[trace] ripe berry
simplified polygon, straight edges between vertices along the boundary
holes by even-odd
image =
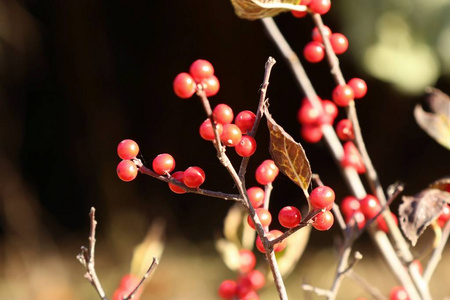
[[[367,86],[364,80],[363,80],[359,78],[352,78],[347,84],[353,89],[354,93],[354,98],[357,99],[363,98],[366,95],[367,91]]]
[[[223,299],[231,299],[235,296],[237,295],[237,285],[236,281],[230,280],[224,280],[220,285],[218,291],[219,296]]]
[[[252,270],[245,276],[249,279],[252,289],[254,290],[258,290],[262,288],[265,284],[265,276],[258,270]]]
[[[234,124],[227,124],[223,126],[223,131],[221,135],[220,134],[220,139],[225,146],[232,147],[238,145],[241,140],[242,136],[242,134],[239,128]]]
[[[264,162],[260,164],[256,170],[255,175],[255,177],[258,183],[262,185],[266,185],[273,182],[274,180],[277,176],[279,172],[278,168],[275,164],[273,160],[265,160]]]
[[[184,171],[184,174],[183,181],[185,185],[191,188],[198,188],[205,180],[205,174],[203,170],[199,167],[193,166],[194,167],[190,167]]]
[[[175,193],[178,194],[183,194],[187,192],[182,188],[174,184],[169,183],[168,185],[171,190]],[[184,172],[182,171],[178,171],[172,174],[171,173],[171,177],[182,183],[184,183],[184,179],[183,181],[184,176]]]
[[[200,59],[198,59],[191,64],[189,71],[190,74],[197,83],[200,83],[202,80],[211,76],[214,74],[214,69],[212,65],[209,61]]]
[[[392,289],[390,293],[390,300],[408,300],[410,299],[404,287],[402,286],[397,286],[393,288]]]
[[[300,5],[308,6],[311,2],[311,0],[302,0],[299,2],[299,6]]]
[[[265,193],[263,189],[259,187],[252,187],[248,189],[247,190],[247,194],[249,199],[251,203],[254,208],[257,208],[263,205],[264,201]]]
[[[346,37],[343,34],[339,33],[333,33],[330,37],[330,41],[333,51],[337,54],[341,54],[345,52],[348,48],[348,41]]]
[[[366,172],[366,169],[361,155],[355,145],[350,141],[349,141],[344,144],[343,149],[344,147],[344,156],[341,162],[341,163],[343,167],[351,167],[355,168],[358,173],[358,174],[362,174]]]
[[[214,109],[212,113],[213,113],[214,120],[218,123],[223,124],[221,125],[230,124],[233,120],[234,116],[233,111],[228,105],[224,104],[218,104]]]
[[[320,125],[303,125],[300,130],[300,133],[303,139],[307,142],[311,143],[315,143],[319,142],[322,138],[323,136],[323,132]]]
[[[175,77],[173,84],[173,87],[175,94],[179,97],[183,99],[187,99],[191,97],[195,93],[196,89],[196,85],[194,80],[190,74],[184,72],[179,74]]]
[[[243,134],[248,134],[246,133],[250,132],[253,127],[256,118],[255,114],[251,111],[247,110],[241,112],[236,116],[235,121],[235,125],[238,126]]]
[[[129,160],[123,160],[118,164],[117,169],[117,174],[120,179],[126,182],[132,181],[136,178],[138,171],[138,170],[134,162]]]
[[[283,208],[279,211],[278,218],[279,222],[283,227],[287,228],[291,228],[295,227],[300,224],[301,218],[301,214],[299,210],[296,207],[292,206],[287,206]]]
[[[334,190],[327,186],[320,186],[318,187],[317,187],[311,192],[309,200],[310,204],[314,207],[318,209],[323,209],[328,207],[333,204],[333,203],[335,199],[335,195]]]
[[[272,217],[269,211],[264,208],[256,208],[255,211],[258,217],[261,224],[264,228],[268,227],[271,223],[272,221]],[[255,226],[252,219],[251,219],[249,215],[247,218],[247,221],[249,225],[252,229],[255,229]]]
[[[253,252],[247,249],[243,249],[239,250],[239,271],[242,273],[247,273],[254,269],[254,268],[256,264],[256,260],[255,256]]]
[[[386,232],[384,233],[389,233],[389,228],[383,216],[384,215],[379,215],[376,219],[377,224],[377,228],[380,230]],[[396,225],[398,225],[398,220],[397,216],[393,213],[391,211],[391,215]]]
[[[361,210],[364,215],[367,219],[371,219],[375,217],[379,212],[381,209],[381,207],[377,198],[372,195],[366,195],[360,202],[361,206]]]
[[[152,165],[154,172],[160,175],[165,175],[173,171],[175,167],[175,161],[173,157],[169,154],[165,153],[164,154],[160,154],[156,157],[154,159]]]
[[[339,121],[336,126],[336,132],[339,139],[343,141],[352,140],[354,139],[354,133],[353,126],[352,122],[348,119],[343,119]]]
[[[313,13],[317,13],[321,15],[325,14],[330,10],[331,4],[330,0],[312,0],[308,7]]]
[[[318,62],[322,61],[325,56],[325,52],[323,44],[320,43],[315,41],[310,41],[305,47],[303,51],[304,56],[307,61],[311,63],[318,63]]]
[[[359,229],[363,229],[366,223],[366,219],[363,213],[359,210],[358,210],[345,217],[345,221],[347,225],[351,227],[355,227],[355,221],[356,223],[356,224]]]
[[[325,114],[321,116],[319,122],[322,124],[332,124],[337,116],[338,114],[338,109],[335,103],[329,100],[326,100],[326,99],[322,101],[323,111],[324,109]]]
[[[339,85],[334,88],[334,89],[332,93],[332,98],[336,105],[343,107],[347,106],[353,99],[354,97],[354,93],[351,87],[347,85]]]
[[[220,88],[220,84],[216,76],[215,75],[211,75],[211,76],[203,80],[202,81],[203,88],[207,97],[213,96],[217,94]]]
[[[126,298],[131,292],[130,290],[130,292],[126,290],[119,288],[117,289],[116,289],[113,295],[112,300],[122,300]]]
[[[212,124],[211,126],[211,121],[209,118],[205,120],[200,127],[199,130],[200,135],[204,140],[211,141],[215,140],[214,130]],[[219,138],[223,131],[223,125],[218,123],[214,125],[217,127]]]
[[[323,43],[323,39],[321,34],[318,28],[319,27],[314,27],[314,28],[312,31],[312,37],[313,41],[320,42],[318,43]],[[325,36],[330,37],[332,33],[331,29],[327,26],[324,25],[324,32]]]
[[[346,217],[350,216],[355,212],[360,210],[360,202],[355,197],[351,196],[347,196],[341,201],[340,205],[340,209],[343,215]]]
[[[257,146],[255,139],[250,136],[246,135],[242,136],[241,140],[235,147],[236,153],[242,157],[249,157],[255,153]]]
[[[118,287],[131,292],[132,291],[138,286],[141,280],[141,279],[136,276],[132,274],[128,274],[124,276],[123,276]]]
[[[307,98],[305,98],[302,103],[302,105],[298,111],[297,114],[297,119],[300,124],[306,125],[310,125],[318,123],[320,116],[321,116],[318,110],[314,108]]]
[[[445,204],[437,220],[438,224],[441,228],[444,227],[447,222],[450,218],[450,206],[447,204]]]
[[[119,157],[124,160],[130,160],[134,158],[138,155],[139,151],[139,148],[138,144],[134,141],[130,139],[125,139],[118,144],[117,151]]]
[[[423,272],[423,267],[420,261],[419,260],[415,260],[411,263],[410,268],[415,269],[416,269],[419,274],[422,274]]]
[[[324,211],[326,212],[321,212],[314,217],[312,225],[316,230],[323,231],[328,230],[332,226],[334,222],[334,218],[333,214],[329,211]]]
[[[266,233],[266,235],[269,241],[273,240],[277,238],[283,234],[281,231],[277,230],[272,230]],[[275,252],[279,252],[285,249],[287,244],[286,239],[283,240],[283,241],[274,245],[274,250]],[[263,253],[265,253],[265,250],[261,240],[259,236],[258,236],[256,240],[256,246],[259,251]]]
[[[304,17],[309,13],[306,11],[296,11],[292,10],[291,13],[294,17],[298,18],[302,18]]]

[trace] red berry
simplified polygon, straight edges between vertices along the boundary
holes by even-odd
[[[191,97],[195,93],[196,89],[196,85],[194,79],[187,73],[184,72],[179,74],[175,77],[173,84],[173,87],[175,94],[179,97],[183,99],[187,99]]]
[[[328,230],[332,226],[334,222],[334,218],[333,214],[329,211],[324,211],[326,212],[321,212],[314,217],[312,225],[316,230],[323,231]]]
[[[302,103],[302,105],[298,111],[297,115],[297,119],[300,124],[306,125],[310,125],[318,123],[320,116],[321,116],[318,110],[314,108],[307,98],[305,98]]]
[[[360,210],[360,202],[355,197],[351,196],[347,196],[341,201],[340,205],[340,209],[343,215],[346,217],[350,216],[355,212]]]
[[[322,124],[332,124],[337,116],[338,114],[338,109],[335,103],[329,100],[324,99],[322,102],[323,109],[325,114],[319,118],[321,119],[318,121]]]
[[[154,159],[152,165],[154,172],[160,175],[165,175],[173,171],[175,167],[175,161],[173,157],[169,154],[165,153],[164,154],[160,154],[156,157]]]
[[[437,220],[438,224],[440,227],[444,227],[447,222],[450,218],[450,206],[447,204],[446,203],[443,207],[441,212]]]
[[[260,164],[256,170],[255,175],[255,177],[258,183],[262,185],[266,185],[273,182],[277,176],[279,172],[278,168],[275,164],[273,160],[265,160],[264,162]]]
[[[138,155],[139,151],[139,148],[138,144],[134,141],[130,139],[125,139],[118,144],[117,151],[119,157],[124,160],[130,160],[134,158]]]
[[[411,263],[410,268],[416,269],[419,274],[422,274],[423,272],[423,267],[420,261],[419,260],[415,260]]]
[[[367,86],[364,80],[363,80],[359,78],[352,78],[347,84],[353,89],[354,93],[354,98],[357,99],[363,98],[366,95],[367,91]]]
[[[402,286],[397,286],[393,288],[390,293],[390,300],[408,300],[410,299],[407,293],[405,288]]]
[[[377,221],[377,225],[378,229],[384,231],[385,233],[389,233],[389,228],[383,216],[384,215],[379,215],[376,220]],[[396,225],[398,225],[398,219],[395,214],[391,212],[391,215]]]
[[[360,230],[363,229],[366,223],[366,219],[364,215],[360,210],[353,212],[353,213],[345,218],[346,224],[351,227],[354,227],[356,221],[357,226]]]
[[[248,292],[244,294],[241,292],[240,294],[238,291],[239,300],[258,300],[260,299],[259,296],[256,291],[250,289],[250,290],[246,291]]]
[[[252,289],[254,290],[258,290],[265,286],[265,276],[258,270],[251,270],[246,276],[249,280],[251,284]]]
[[[138,171],[138,170],[134,162],[129,160],[123,160],[118,164],[117,169],[117,174],[120,179],[126,182],[132,181],[136,178]]]
[[[297,18],[301,18],[305,17],[308,13],[307,11],[296,11],[292,10],[291,12],[293,16]]]
[[[250,187],[252,188],[247,189],[247,194],[249,199],[251,203],[254,208],[257,208],[263,205],[264,203],[264,201],[265,193],[263,189],[259,187]]]
[[[131,292],[128,291],[121,288],[118,288],[114,293],[112,299],[113,300],[122,300],[126,298]]]
[[[124,276],[123,276],[120,282],[119,287],[120,288],[130,292],[131,293],[139,284],[141,280],[141,279],[136,276],[132,274],[128,274]]]
[[[332,205],[335,199],[335,195],[334,190],[327,186],[320,186],[318,187],[317,187],[311,192],[309,200],[310,204],[314,207],[318,209],[322,209],[326,208],[331,205]]]
[[[256,208],[255,211],[258,217],[261,224],[264,228],[268,227],[271,223],[272,221],[272,217],[269,211],[264,208]],[[249,215],[247,218],[247,221],[249,225],[252,229],[255,229],[255,226],[252,219],[251,219]]]
[[[189,71],[190,74],[197,83],[200,83],[202,80],[211,76],[214,74],[214,69],[212,65],[209,61],[200,59],[198,59],[191,64]]]
[[[211,121],[209,118],[205,120],[200,127],[199,130],[200,135],[204,140],[211,141],[215,140],[214,130],[212,124],[211,126]],[[217,127],[219,138],[223,131],[223,125],[218,123],[214,125]]]
[[[323,136],[323,132],[320,125],[303,125],[300,130],[300,133],[303,139],[307,142],[311,143],[315,143],[319,142],[322,138]]]
[[[336,126],[336,132],[339,139],[343,141],[352,140],[354,139],[354,133],[353,126],[352,122],[348,119],[343,119],[339,121]]]
[[[242,273],[247,273],[254,269],[254,268],[256,264],[256,260],[255,256],[253,252],[247,249],[241,249],[239,252],[239,271]]]
[[[205,174],[203,170],[199,167],[193,166],[194,167],[190,167],[184,171],[184,174],[183,181],[185,185],[191,188],[198,188],[205,180]]]
[[[320,42],[318,43],[323,43],[323,39],[321,34],[318,28],[319,27],[314,27],[314,28],[312,31],[312,37],[313,41]],[[331,29],[327,26],[324,25],[324,28],[323,28],[325,36],[330,37],[332,33]]]
[[[203,80],[202,81],[203,88],[207,97],[213,96],[217,94],[220,88],[220,84],[216,76],[215,75],[211,75],[211,76]]]
[[[237,295],[237,285],[236,281],[230,280],[224,280],[220,285],[218,291],[219,296],[223,299],[231,299],[235,296]]]
[[[283,208],[279,211],[278,218],[279,222],[283,227],[287,228],[291,228],[295,227],[300,224],[301,219],[301,215],[300,210],[293,206],[287,206]]]
[[[317,13],[321,15],[325,14],[330,10],[331,4],[330,0],[312,0],[310,4],[309,3],[309,8],[313,13]]]
[[[174,184],[169,183],[168,185],[171,190],[175,193],[179,194],[183,194],[187,192],[182,188]],[[184,179],[183,181],[184,176],[184,172],[182,171],[178,171],[172,174],[171,173],[171,177],[182,183],[184,183]]]
[[[308,6],[311,2],[311,0],[301,0],[299,4],[297,5],[301,5]]]
[[[322,61],[325,56],[325,50],[323,44],[320,43],[315,41],[310,41],[305,47],[303,51],[304,56],[307,61],[311,63],[317,63],[321,61]]]
[[[253,127],[256,118],[255,114],[251,111],[247,110],[241,112],[236,116],[235,121],[235,125],[238,126],[243,134],[250,132]]]
[[[272,230],[266,233],[266,237],[271,241],[277,238],[283,234],[281,231],[277,230]],[[274,250],[275,252],[279,252],[285,249],[287,244],[286,239],[283,240],[283,241],[274,245]],[[259,236],[258,236],[256,240],[256,246],[259,251],[263,253],[265,253],[265,250],[261,240]]]
[[[343,149],[344,147],[344,156],[341,162],[342,166],[345,167],[351,167],[355,168],[358,173],[358,174],[362,174],[366,172],[366,169],[364,165],[362,157],[355,145],[350,141],[349,141],[344,144]]]
[[[214,120],[218,123],[223,124],[221,125],[230,124],[233,120],[234,116],[233,111],[228,105],[224,104],[218,104],[214,109],[212,113],[213,113]]]
[[[346,37],[343,34],[339,33],[333,33],[330,37],[330,41],[333,51],[337,54],[341,54],[345,52],[348,48],[348,41]]]
[[[220,134],[220,139],[224,145],[230,147],[234,147],[240,143],[242,136],[242,134],[239,128],[234,124],[227,124],[223,126],[223,131],[221,135]]]
[[[246,135],[242,136],[241,140],[235,147],[236,153],[242,157],[249,157],[255,153],[257,146],[255,139],[250,136]]]
[[[380,211],[381,207],[377,198],[372,195],[366,195],[360,202],[361,206],[361,210],[366,218],[367,219],[371,219],[375,217]]]
[[[336,105],[343,107],[347,106],[353,99],[354,97],[354,93],[351,87],[347,85],[339,85],[334,88],[334,89],[332,93],[332,98]]]

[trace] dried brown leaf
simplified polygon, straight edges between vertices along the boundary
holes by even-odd
[[[236,15],[241,18],[249,20],[255,20],[268,17],[272,17],[277,15],[282,12],[292,10],[294,5],[296,5],[301,1],[297,0],[230,0],[234,8]]]
[[[429,188],[442,190],[450,193],[450,177],[444,177],[434,182],[429,185]]]

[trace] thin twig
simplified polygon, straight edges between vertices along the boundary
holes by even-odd
[[[148,269],[137,286],[135,288],[128,296],[123,299],[123,300],[127,300],[132,299],[135,294],[137,293],[138,289],[142,286],[144,282],[150,275],[158,265],[159,263],[158,259],[154,257],[152,262]]]
[[[301,221],[300,224],[295,227],[291,228],[283,233],[282,235],[277,238],[270,241],[271,244],[274,245],[281,242],[288,237],[293,234],[297,231],[309,225],[313,222],[313,218],[318,214],[322,212],[323,211],[319,209],[317,210],[311,211],[306,217],[306,218]]]
[[[449,237],[450,233],[450,221],[447,221],[442,231],[441,241],[440,242],[433,252],[425,270],[423,274],[423,278],[425,282],[429,282],[438,264],[442,257],[442,253]]]
[[[312,286],[308,284],[302,284],[302,288],[303,290],[312,292],[318,295],[319,296],[323,296],[328,297],[330,296],[332,292],[329,290],[319,288]]]
[[[351,279],[356,282],[363,287],[363,289],[369,293],[373,297],[378,300],[388,300],[380,291],[368,283],[365,279],[360,276],[353,270],[352,270],[346,274]]]

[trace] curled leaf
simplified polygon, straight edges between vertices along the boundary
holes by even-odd
[[[420,105],[415,105],[414,114],[416,121],[421,128],[440,144],[450,150],[450,97],[444,93],[437,89],[431,89],[427,100],[431,110],[431,112],[425,112]]]
[[[241,18],[249,20],[254,20],[268,17],[272,17],[277,15],[282,12],[292,10],[306,11],[306,6],[298,5],[301,0],[230,0],[235,10],[236,15]]]
[[[445,203],[450,201],[450,194],[437,189],[427,189],[415,196],[403,196],[403,202],[399,208],[400,225],[404,234],[411,242],[414,247],[418,239],[429,225],[439,216]]]
[[[312,175],[310,165],[303,148],[300,143],[298,143],[279,125],[275,121],[271,116],[266,105],[264,105],[264,113],[267,119],[267,123],[270,134],[270,144],[269,151],[275,163],[282,173],[290,179],[302,189],[306,195],[308,194],[307,190],[310,184]]]
[[[450,177],[444,177],[434,182],[429,185],[429,188],[442,190],[450,193]],[[450,202],[449,203],[450,205]]]

